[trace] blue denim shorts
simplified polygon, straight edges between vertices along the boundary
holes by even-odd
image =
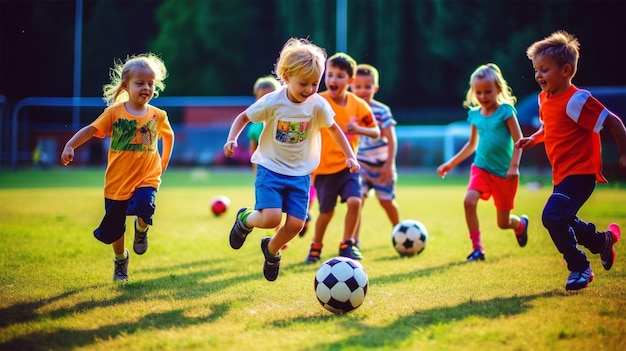
[[[156,207],[155,202],[157,190],[152,187],[142,187],[136,189],[130,199],[126,200],[112,200],[105,197],[105,215],[98,228],[94,230],[94,237],[103,243],[110,244],[116,241],[124,235],[126,228],[126,216],[135,215],[139,217],[147,224],[152,225],[152,218]]]
[[[258,164],[255,182],[255,195],[256,199],[255,206],[255,210],[260,210],[270,208],[281,208],[284,213],[303,220],[307,218],[309,199],[310,181],[311,175],[299,176],[291,176],[279,174],[259,165]]]

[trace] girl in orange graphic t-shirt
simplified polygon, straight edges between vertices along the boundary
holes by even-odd
[[[152,98],[165,88],[163,82],[167,75],[166,67],[161,59],[155,55],[150,53],[130,57],[124,62],[118,61],[112,70],[110,83],[103,87],[104,98],[108,106],[95,121],[79,130],[66,144],[61,155],[62,164],[67,165],[74,160],[75,149],[94,137],[110,136],[110,143],[104,189],[105,203],[105,215],[98,228],[94,230],[94,237],[107,244],[112,244],[115,255],[113,281],[128,281],[129,252],[125,247],[125,224],[126,216],[135,215],[133,250],[139,255],[145,253],[148,247],[148,226],[152,224],[152,217],[154,213],[156,193],[161,181],[161,175],[167,167],[173,150],[174,134],[165,112],[149,104]],[[158,152],[157,141],[162,138],[162,155]]]

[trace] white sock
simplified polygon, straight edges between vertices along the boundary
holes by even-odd
[[[136,219],[135,223],[135,227],[138,231],[142,232],[146,232],[148,230],[148,226],[144,227],[146,228],[141,228],[138,221]]]

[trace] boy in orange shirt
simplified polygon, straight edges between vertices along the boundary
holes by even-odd
[[[619,161],[620,167],[626,171],[626,129],[620,119],[606,108],[587,91],[578,88],[570,82],[576,73],[579,56],[579,41],[572,35],[563,31],[557,31],[550,36],[534,43],[527,50],[527,55],[532,61],[535,72],[535,78],[542,90],[539,96],[539,113],[542,126],[531,136],[520,139],[515,146],[522,149],[526,149],[544,141],[547,156],[552,166],[553,191],[544,208],[542,216],[543,223],[557,248],[563,255],[570,273],[565,286],[566,290],[577,290],[587,287],[594,277],[590,264],[584,252],[578,248],[578,244],[587,248],[591,253],[600,254],[601,262],[605,270],[610,270],[616,259],[614,246],[620,239],[620,226],[615,223],[610,224],[607,231],[598,231],[593,223],[582,221],[576,214],[593,192],[596,182],[607,183],[602,173],[600,130],[605,126],[611,130],[621,155]]]
[[[314,174],[314,183],[317,193],[319,205],[319,215],[316,222],[314,237],[310,250],[305,262],[312,263],[319,261],[323,244],[323,238],[328,225],[333,217],[338,197],[347,204],[347,210],[344,226],[343,239],[340,244],[339,255],[350,258],[360,260],[362,256],[356,244],[355,233],[359,220],[362,201],[360,191],[361,186],[359,175],[351,172],[346,168],[345,156],[326,130],[322,130],[322,157],[319,165]],[[359,135],[365,135],[374,138],[379,137],[380,132],[369,104],[347,90],[356,76],[356,60],[344,53],[338,53],[328,58],[325,74],[325,83],[327,90],[319,94],[330,103],[335,115],[335,121],[345,134],[354,152],[356,153],[359,141]]]

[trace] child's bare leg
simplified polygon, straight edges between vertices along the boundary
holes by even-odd
[[[256,210],[249,214],[245,221],[245,225],[249,228],[274,228],[280,225],[282,217],[282,210],[279,208],[268,208],[261,210]]]
[[[360,213],[362,201],[360,197],[349,197],[346,202],[347,204],[347,211],[346,216],[344,222],[344,233],[343,240],[354,238],[356,229],[359,222],[360,217]]]
[[[137,222],[140,228],[147,228],[148,226],[148,224],[144,222],[142,218],[138,216],[135,218],[137,218]]]
[[[379,199],[379,202],[385,211],[392,225],[393,226],[394,226],[399,223],[399,209],[396,201],[394,200],[383,200]]]
[[[464,202],[464,207],[465,215],[467,226],[469,231],[479,231],[479,221],[477,213],[477,204],[480,197],[480,192],[473,190],[468,190],[465,197]]]
[[[328,225],[334,214],[334,210],[327,212],[319,213],[318,217],[316,221],[314,237],[313,242],[318,243],[322,243]]]
[[[477,204],[481,194],[480,192],[473,190],[468,190],[464,200],[464,207],[466,222],[468,227],[470,240],[471,240],[473,251],[467,258],[467,261],[484,260],[484,251],[481,240],[481,234],[479,225],[479,221],[477,213]]]
[[[300,231],[304,225],[304,220],[288,215],[287,214],[284,226],[280,226],[268,244],[268,251],[273,254],[276,254],[281,248],[295,237]]]
[[[520,217],[509,213],[511,211],[499,210],[497,211],[498,221],[498,226],[502,229],[513,229],[516,236],[516,239],[520,247],[526,246],[528,238],[528,234],[527,233],[528,217],[524,215]]]
[[[512,229],[517,230],[520,225],[520,219],[518,216],[510,214],[510,211],[506,210],[497,210],[497,221],[499,229]]]
[[[111,244],[114,251],[115,255],[120,255],[125,254],[125,237],[123,234],[120,238]]]

